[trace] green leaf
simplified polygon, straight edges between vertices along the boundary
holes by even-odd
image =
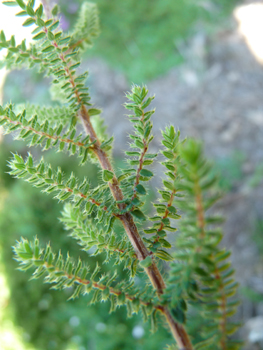
[[[170,151],[164,151],[162,152],[165,157],[169,159],[174,159],[174,154]]]
[[[28,16],[26,11],[22,11],[18,13],[15,15],[18,17]]]
[[[14,48],[10,47],[9,47],[8,50],[15,53],[19,51],[19,49],[17,48],[12,47]]]
[[[169,201],[171,198],[171,193],[167,191],[159,191],[159,192],[162,196],[165,201],[168,202],[169,202]]]
[[[11,46],[15,47],[16,45],[15,39],[14,35],[12,35],[10,41]]]
[[[174,190],[174,186],[171,182],[164,180],[163,183],[165,187],[172,191]]]
[[[138,209],[136,209],[132,211],[131,214],[139,220],[141,221],[145,221],[146,219],[145,214],[144,216],[143,212]]]
[[[176,320],[177,321],[182,324],[185,323],[186,319],[184,310],[183,310],[178,306],[174,308],[173,307],[171,311],[172,313],[172,314]]]
[[[173,149],[173,145],[169,142],[165,140],[162,141],[162,142],[164,146],[168,148],[169,149]]]
[[[177,210],[176,208],[172,206],[168,206],[167,208],[170,213],[175,214],[176,214]]]
[[[142,105],[142,109],[144,109],[148,107],[153,99],[153,97],[149,97]]]
[[[145,148],[143,147],[145,147],[143,142],[141,140],[137,139],[136,141],[135,139],[135,144],[138,148],[143,149]]]
[[[40,4],[36,11],[36,15],[39,17],[37,18],[41,18],[43,14],[43,6],[44,5]]]
[[[46,53],[51,51],[54,50],[54,46],[52,45],[50,45],[48,46],[43,49],[42,50],[43,53]]]
[[[171,231],[169,232],[173,232],[177,231],[177,228],[167,225],[165,225],[164,228],[164,230]],[[180,217],[181,216],[176,216],[178,215],[172,217],[175,219],[179,219]],[[173,213],[172,215],[174,215]]]
[[[61,22],[57,21],[53,23],[49,28],[50,31],[52,31],[56,29],[59,25],[59,23]]]
[[[168,261],[173,261],[174,259],[169,253],[165,251],[160,249],[161,250],[157,250],[155,253],[156,256],[163,260]]]
[[[49,30],[48,29],[47,35],[49,40],[52,41],[56,38],[55,37],[53,33]]]
[[[160,238],[159,241],[162,245],[164,248],[171,248],[172,246],[167,240]]]
[[[71,40],[71,37],[69,36],[64,38],[60,40],[59,40],[58,44],[61,45],[63,45],[67,43]],[[77,77],[75,80],[76,82]]]
[[[26,7],[25,2],[24,4],[23,0],[16,0],[17,4],[23,9],[27,8]]]
[[[141,202],[140,201],[136,196],[131,202],[131,204],[135,206],[139,206]]]
[[[203,277],[206,277],[210,275],[202,268],[198,267],[197,267],[195,268],[195,272],[199,275]]]
[[[3,1],[2,4],[3,4],[10,7],[17,6],[17,3],[14,1]]]
[[[112,136],[111,138],[101,143],[100,148],[107,151],[109,149],[110,149],[112,143],[114,139]]]
[[[28,15],[32,17],[36,15],[35,14],[33,8],[31,6],[27,5],[26,7],[26,11],[28,14]]]
[[[53,16],[56,16],[58,13],[59,9],[58,5],[55,5],[52,10],[51,12]]]
[[[33,40],[39,40],[45,37],[46,36],[45,32],[41,32],[37,34],[38,35],[33,36]]]
[[[135,189],[138,193],[142,195],[146,195],[147,192],[146,191],[143,185],[139,184],[135,187]]]
[[[151,266],[153,262],[151,257],[149,256],[147,256],[144,260],[140,261],[140,265],[144,268],[147,268]]]
[[[35,24],[35,20],[32,18],[28,18],[23,24],[23,26],[27,27],[28,26],[29,26],[33,24]]]
[[[150,171],[146,169],[142,169],[140,172],[140,175],[144,177],[152,177],[153,175],[154,174]]]
[[[69,69],[71,71],[78,68],[80,66],[80,62],[76,63],[70,66]],[[82,93],[81,96],[83,95]],[[88,95],[87,93],[86,95]]]
[[[125,153],[127,154],[125,155],[138,157],[140,156],[140,153],[135,151],[126,151]]]
[[[158,232],[157,231],[157,229],[153,228],[149,229],[144,229],[144,231],[146,234],[150,234]]]
[[[143,112],[142,109],[136,106],[133,108],[136,115],[137,116],[142,116]]]
[[[152,159],[158,156],[158,154],[151,154],[147,153],[149,154],[145,154],[145,158]]]
[[[99,115],[103,112],[99,109],[93,108],[92,108],[88,110],[88,113],[90,116]]]
[[[0,34],[0,39],[2,42],[6,42],[6,39],[3,29]]]
[[[106,182],[110,181],[114,177],[114,173],[111,171],[107,170],[103,170],[103,180]]]

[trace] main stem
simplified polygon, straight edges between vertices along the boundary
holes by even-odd
[[[141,261],[151,255],[144,244],[135,224],[132,215],[128,212],[119,217],[138,258]],[[100,162],[102,169],[114,172],[112,166],[107,155],[100,147],[100,142],[90,121],[90,117],[86,108],[83,104],[80,111],[80,117],[84,126],[85,130],[90,136],[91,141],[97,141],[94,145],[94,152]],[[193,348],[190,339],[183,326],[175,322],[168,308],[164,306],[163,311],[172,333],[178,345],[180,350],[193,350]],[[166,287],[162,276],[153,259],[150,267],[144,268],[152,284],[160,297]],[[122,191],[119,186],[116,176],[114,176],[111,182],[108,183],[113,196],[116,201],[121,201],[124,199]],[[125,204],[118,204],[121,210],[125,208]]]

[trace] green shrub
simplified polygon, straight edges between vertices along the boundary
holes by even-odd
[[[155,111],[150,107],[154,97],[148,95],[147,87],[134,85],[126,96],[128,101],[125,105],[134,130],[130,135],[131,143],[125,157],[130,167],[122,169],[114,169],[111,160],[112,137],[108,138],[100,123],[95,128],[94,119],[102,112],[91,104],[88,89],[85,84],[87,72],[79,73],[80,55],[92,42],[99,32],[96,5],[87,2],[83,4],[79,18],[72,33],[65,35],[60,29],[56,6],[49,12],[44,13],[42,4],[36,9],[33,0],[4,1],[7,6],[20,6],[20,15],[25,16],[24,26],[35,24],[33,43],[28,49],[24,42],[16,46],[15,37],[6,38],[3,30],[0,35],[0,46],[8,51],[5,61],[7,68],[31,67],[36,66],[53,79],[53,92],[62,100],[59,107],[45,107],[26,104],[24,108],[10,105],[0,107],[0,122],[4,127],[6,133],[17,132],[16,138],[25,140],[29,146],[41,145],[45,151],[53,147],[56,151],[78,156],[81,165],[85,166],[87,177],[78,179],[73,162],[70,175],[65,174],[61,166],[55,167],[43,158],[37,160],[30,153],[25,157],[15,153],[9,163],[11,176],[25,180],[46,193],[50,193],[61,202],[65,202],[61,221],[86,254],[76,259],[46,242],[39,242],[38,237],[28,241],[26,233],[13,249],[21,270],[34,270],[33,279],[45,276],[45,282],[52,284],[53,289],[70,290],[70,300],[89,293],[90,303],[110,301],[110,313],[122,306],[126,307],[128,317],[140,312],[145,321],[150,320],[153,332],[159,328],[159,320],[168,326],[178,347],[182,349],[238,349],[241,344],[230,337],[239,326],[228,319],[235,313],[237,302],[231,299],[237,287],[229,259],[230,253],[218,246],[223,236],[217,225],[222,219],[207,211],[219,197],[215,189],[216,179],[211,172],[211,165],[204,159],[201,145],[193,140],[180,140],[180,133],[172,126],[166,127],[162,134],[162,163],[166,171],[159,197],[153,205],[153,214],[148,216],[144,206],[148,189],[147,183],[155,174],[149,168],[159,155],[150,152],[152,136],[152,117]],[[99,166],[98,186],[91,183],[88,159]],[[202,326],[197,333],[193,326],[197,316]],[[177,229],[174,223],[182,217],[177,225],[181,230],[174,240],[173,234]]]

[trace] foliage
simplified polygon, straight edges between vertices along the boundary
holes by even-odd
[[[10,174],[14,177],[23,179],[46,193],[50,193],[61,202],[66,202],[61,220],[72,235],[87,253],[84,258],[73,259],[59,251],[55,252],[49,243],[43,245],[36,237],[32,240],[23,237],[14,247],[14,253],[21,270],[33,270],[33,279],[45,276],[44,282],[51,284],[53,289],[71,290],[70,300],[90,294],[92,303],[110,301],[110,312],[123,305],[127,308],[127,317],[140,312],[145,321],[150,320],[153,332],[158,329],[157,315],[161,315],[167,322],[179,348],[192,349],[238,349],[241,344],[229,337],[238,326],[227,319],[235,313],[237,302],[229,300],[235,293],[237,285],[232,276],[231,264],[228,260],[230,253],[218,247],[223,234],[213,226],[222,220],[205,213],[218,198],[214,190],[216,180],[211,174],[211,167],[204,158],[200,144],[193,140],[181,141],[179,132],[171,125],[164,130],[162,144],[166,177],[163,181],[163,188],[159,190],[160,198],[153,206],[156,212],[153,216],[148,217],[144,207],[149,182],[154,175],[150,167],[158,155],[149,152],[152,136],[152,117],[155,111],[149,108],[154,97],[148,95],[147,87],[134,85],[126,96],[129,101],[125,105],[135,132],[129,136],[132,142],[126,154],[129,167],[118,172],[113,169],[110,151],[113,139],[105,137],[99,139],[92,123],[94,116],[100,115],[101,111],[93,106],[85,83],[88,72],[78,72],[81,51],[99,31],[96,8],[90,3],[86,4],[72,34],[64,34],[60,29],[56,6],[50,12],[44,13],[42,4],[36,9],[33,0],[3,1],[7,6],[20,6],[19,16],[26,16],[23,26],[34,25],[34,43],[27,48],[24,42],[17,46],[13,36],[8,40],[2,30],[0,37],[0,47],[8,49],[4,62],[8,68],[16,68],[38,66],[40,71],[51,77],[53,85],[58,87],[60,101],[65,101],[65,115],[71,117],[64,120],[64,115],[58,107],[38,108],[25,104],[25,110],[16,112],[14,105],[0,106],[0,124],[4,125],[6,133],[16,132],[17,138],[25,140],[29,146],[41,145],[44,150],[52,148],[60,152],[65,151],[71,155],[77,153],[83,166],[89,158],[99,166],[99,184],[93,187],[87,177],[79,181],[73,170],[70,176],[65,175],[60,167],[54,167],[43,159],[37,162],[29,152],[27,158],[15,153],[9,162]],[[199,309],[203,322],[198,335],[192,333],[192,341],[187,330],[192,321],[191,308]],[[180,219],[176,206],[183,216],[175,244],[172,234],[176,231],[174,219]],[[119,274],[114,268],[106,269],[102,262],[110,262],[123,270],[124,274]],[[88,136],[81,135],[79,121]],[[83,22],[90,24],[83,33]],[[170,262],[166,273],[164,262]],[[122,230],[118,235],[117,228],[121,226]],[[91,263],[96,256],[96,265]],[[141,280],[137,284],[135,277]]]
[[[253,238],[254,242],[255,242],[260,254],[263,255],[263,245],[262,241],[263,231],[263,220],[259,218],[257,218],[255,223],[254,226]]]
[[[142,323],[140,315],[135,315],[128,321],[122,307],[109,315],[109,308],[107,303],[101,303],[87,306],[88,298],[80,298],[73,301],[66,301],[70,297],[71,289],[59,293],[43,283],[43,279],[28,281],[32,275],[30,270],[22,274],[17,268],[17,263],[13,258],[11,245],[22,235],[25,239],[32,240],[36,234],[42,243],[52,242],[53,249],[57,251],[61,250],[65,256],[69,250],[72,258],[76,259],[80,256],[84,262],[87,252],[80,251],[78,245],[66,234],[57,218],[62,215],[63,203],[58,204],[47,195],[21,181],[14,181],[7,173],[9,167],[4,168],[2,164],[10,155],[10,150],[7,143],[1,148],[0,157],[0,162],[4,177],[4,185],[8,190],[0,217],[0,244],[2,248],[5,273],[10,291],[9,303],[8,308],[13,311],[15,324],[22,328],[23,332],[37,350],[61,349],[68,349],[70,343],[77,348],[86,347],[89,343],[89,349],[98,349],[115,350],[119,349],[132,350],[131,343],[139,350],[148,349],[158,349],[168,343],[169,335],[166,330],[162,330],[150,336],[150,330],[147,324]],[[85,173],[85,167],[77,167],[79,161],[73,156],[69,165],[67,155],[61,154],[47,154],[45,158],[52,164],[59,163],[68,176],[70,175],[71,167],[75,168],[78,177],[82,177]],[[96,186],[97,169],[89,163],[89,178],[92,184]],[[134,338],[132,332],[135,327],[142,329],[145,333],[139,338]],[[95,258],[104,261],[104,255],[88,259],[92,269],[96,266]],[[104,264],[103,271],[111,271],[112,264]],[[118,274],[125,276],[126,274],[122,269],[118,269]],[[113,339],[111,334],[112,330],[115,335]]]
[[[218,180],[219,186],[223,191],[228,192],[234,191],[237,185],[244,176],[243,174],[242,167],[246,158],[245,155],[240,152],[234,152],[230,157],[226,157],[217,159],[215,163],[214,170],[220,173],[219,182]],[[253,177],[257,175],[255,170],[255,174]],[[251,183],[253,180],[251,178]]]

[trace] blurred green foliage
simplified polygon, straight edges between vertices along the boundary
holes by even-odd
[[[254,303],[262,303],[263,299],[263,294],[256,291],[249,287],[244,287],[240,289],[241,294]]]
[[[130,81],[140,84],[167,72],[171,68],[182,62],[183,58],[176,46],[178,42],[186,40],[189,36],[195,34],[199,31],[209,31],[217,25],[221,24],[234,7],[238,0],[206,0],[182,0],[178,1],[170,0],[137,1],[133,0],[92,0],[98,4],[100,14],[101,30],[103,34],[96,41],[93,49],[89,51],[89,55],[102,57],[113,67],[124,72]],[[59,0],[59,4],[65,16],[64,21],[65,28],[70,27],[71,19],[73,23],[81,0],[67,2]]]
[[[219,178],[219,188],[225,192],[230,192],[234,190],[236,186],[240,183],[241,180],[244,180],[244,176],[243,172],[242,167],[247,156],[241,152],[237,151],[229,155],[224,157],[215,159],[213,170],[218,174]]]
[[[256,244],[260,254],[263,260],[263,219],[259,217],[255,220],[254,226],[253,239]]]
[[[250,178],[248,183],[250,187],[255,188],[261,184],[263,179],[263,164],[262,162],[258,164],[257,164],[254,170],[254,172]],[[263,249],[262,252],[263,254]]]

